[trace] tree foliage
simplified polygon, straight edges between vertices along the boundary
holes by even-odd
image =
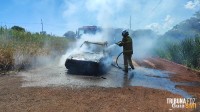
[[[200,10],[198,11],[194,14],[196,18],[200,19]]]
[[[69,31],[64,34],[64,35],[66,38],[75,39],[76,36],[75,32],[71,31]]]
[[[194,17],[192,17],[189,19],[183,21],[175,26],[170,30],[165,33],[163,37],[174,38],[181,40],[185,40],[183,39],[191,37],[194,38],[196,34],[200,34],[200,11],[196,12],[194,15]]]
[[[156,49],[156,55],[160,56],[160,57],[168,59],[177,63],[187,65],[189,67],[193,68],[200,69],[200,36],[197,35],[195,38],[187,38],[179,42],[175,42],[173,41],[166,43],[165,48],[162,48]]]
[[[14,26],[10,28],[13,30],[20,31],[21,32],[25,32],[25,29],[19,26]]]
[[[187,65],[189,67],[197,69],[200,69],[200,10],[193,15],[195,16],[180,23],[173,27],[174,28],[170,30],[163,35],[161,40],[159,40],[157,44],[163,46],[165,47],[156,48],[155,50],[155,54],[163,58],[165,58],[181,64]],[[171,41],[166,42],[167,39]],[[160,44],[162,41],[162,45]]]

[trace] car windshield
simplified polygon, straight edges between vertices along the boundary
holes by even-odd
[[[81,46],[81,51],[85,52],[94,53],[102,53],[103,52],[105,48],[105,44],[100,43],[86,42],[88,41],[84,42]]]

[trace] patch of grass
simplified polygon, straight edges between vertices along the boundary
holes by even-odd
[[[183,64],[191,68],[200,70],[200,36],[196,36],[195,38],[187,38],[179,42],[171,40],[172,41],[165,42],[163,43],[164,47],[163,46],[156,49],[155,48],[156,55],[162,57],[180,64]]]
[[[23,32],[7,29],[1,29],[0,34],[0,71],[5,71],[18,68],[23,68],[30,65],[31,63],[31,58],[33,58],[39,56],[49,56],[53,57],[60,56],[64,53],[67,48],[68,44],[71,41],[69,39],[53,36],[36,33],[33,34],[29,32]]]

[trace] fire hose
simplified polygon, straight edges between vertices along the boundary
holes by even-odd
[[[115,67],[120,69],[124,69],[118,65],[118,60],[121,55],[123,52],[119,53],[119,54],[116,59],[115,61],[116,65],[115,64],[111,64]]]
[[[115,61],[115,64],[112,64],[113,66],[119,69],[122,69],[123,71],[123,68],[119,66],[118,61],[119,58],[123,52],[119,53]],[[121,41],[117,42],[119,43],[114,43],[118,45]]]
[[[117,57],[115,61],[115,64],[112,64],[115,67],[123,70],[123,68],[119,66],[118,61],[119,58],[123,52],[119,53],[119,55]],[[128,69],[131,69],[131,68],[128,68]],[[117,64],[115,65],[115,64]]]

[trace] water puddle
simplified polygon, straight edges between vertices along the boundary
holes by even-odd
[[[166,90],[172,93],[178,94],[186,98],[191,97],[188,93],[180,89],[176,88],[176,85],[180,85],[177,83],[175,83],[170,80],[168,74],[173,74],[171,73],[166,71],[162,71],[154,69],[139,67],[125,75],[124,72],[119,69],[113,67],[108,73],[102,76],[90,76],[78,75],[68,74],[66,68],[64,67],[45,67],[47,68],[42,68],[20,73],[20,76],[23,76],[24,82],[22,83],[22,87],[48,87],[65,86],[74,88],[79,87],[77,88],[90,87],[107,87],[105,88],[114,87],[137,86],[140,86],[149,88],[153,88],[157,89]]]
[[[134,74],[134,78],[130,83],[129,85],[134,86],[141,86],[145,87],[158,89],[170,91],[171,93],[178,94],[182,96],[187,98],[190,97],[191,97],[188,93],[180,89],[176,88],[176,83],[171,81],[168,74],[173,74],[171,73],[166,71],[162,71],[153,69],[145,68],[139,68],[135,70],[131,73]],[[137,80],[134,80],[135,79]]]

